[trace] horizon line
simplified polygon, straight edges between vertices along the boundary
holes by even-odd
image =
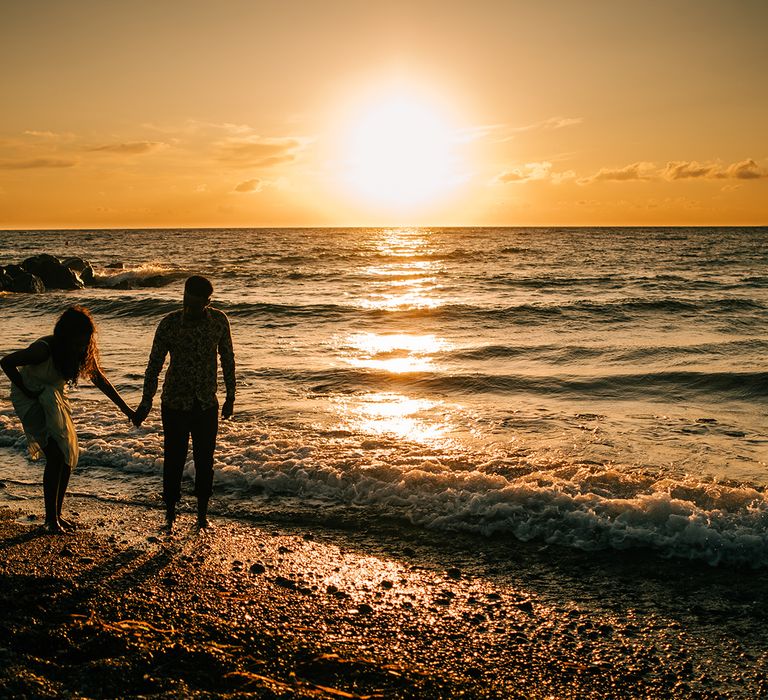
[[[694,228],[768,228],[768,222],[759,224],[594,224],[539,224],[533,225],[519,224],[469,225],[465,224],[453,225],[352,225],[288,226],[284,225],[276,226],[118,226],[92,227],[30,227],[0,228],[0,232],[35,231],[77,232],[110,231],[130,230],[135,231],[165,231],[180,230],[195,231],[218,230],[341,230],[374,229],[549,229],[553,228],[574,229],[605,229],[612,228],[635,229]]]

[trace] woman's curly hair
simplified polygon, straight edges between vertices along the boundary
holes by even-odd
[[[72,306],[65,310],[55,325],[53,334],[54,340],[52,351],[53,363],[57,370],[66,380],[76,386],[79,377],[91,377],[99,368],[98,348],[96,341],[96,327],[90,313],[86,308],[79,306]],[[74,357],[65,351],[73,337],[87,335],[89,339],[85,352],[80,357]]]

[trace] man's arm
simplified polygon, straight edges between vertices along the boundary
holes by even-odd
[[[134,424],[138,427],[146,418],[152,407],[153,399],[157,391],[159,375],[165,361],[169,348],[167,328],[165,322],[161,321],[156,331],[145,374],[142,399],[135,413]]]
[[[226,398],[222,410],[222,418],[229,418],[233,415],[236,388],[234,351],[229,322],[226,316],[222,314],[223,320],[224,328],[219,341],[218,349],[226,391]]]

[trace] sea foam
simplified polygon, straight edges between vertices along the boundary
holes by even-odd
[[[505,537],[573,547],[586,552],[611,549],[649,548],[663,555],[703,561],[713,565],[741,565],[760,567],[768,565],[768,499],[763,491],[751,486],[668,476],[606,465],[537,460],[529,456],[482,455],[411,445],[384,437],[374,441],[348,433],[335,438],[321,433],[298,432],[253,423],[223,422],[216,455],[216,499],[240,512],[258,511],[264,499],[321,502],[335,509],[347,508],[441,531],[471,533],[483,537]],[[162,438],[156,417],[139,430],[116,424],[112,411],[91,407],[87,428],[80,433],[82,456],[79,468],[85,477],[90,469],[108,470],[131,491],[132,478],[154,477],[160,490]],[[6,409],[0,413],[0,445],[21,451],[25,444],[16,420]],[[194,474],[191,458],[186,467],[187,476]],[[313,510],[313,517],[322,517],[322,510]]]

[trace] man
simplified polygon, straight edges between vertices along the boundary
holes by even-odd
[[[136,412],[134,422],[137,427],[145,420],[150,411],[166,355],[170,353],[170,364],[165,377],[161,398],[161,410],[164,438],[163,497],[166,506],[166,526],[171,531],[176,515],[176,505],[180,498],[181,482],[191,434],[195,469],[195,493],[197,497],[198,528],[208,528],[207,511],[213,483],[213,457],[218,427],[217,372],[217,351],[220,357],[226,392],[221,414],[224,419],[232,417],[235,398],[235,362],[229,320],[223,312],[209,306],[213,288],[209,280],[198,275],[186,279],[182,309],[163,317],[157,328],[145,375],[143,397]]]

